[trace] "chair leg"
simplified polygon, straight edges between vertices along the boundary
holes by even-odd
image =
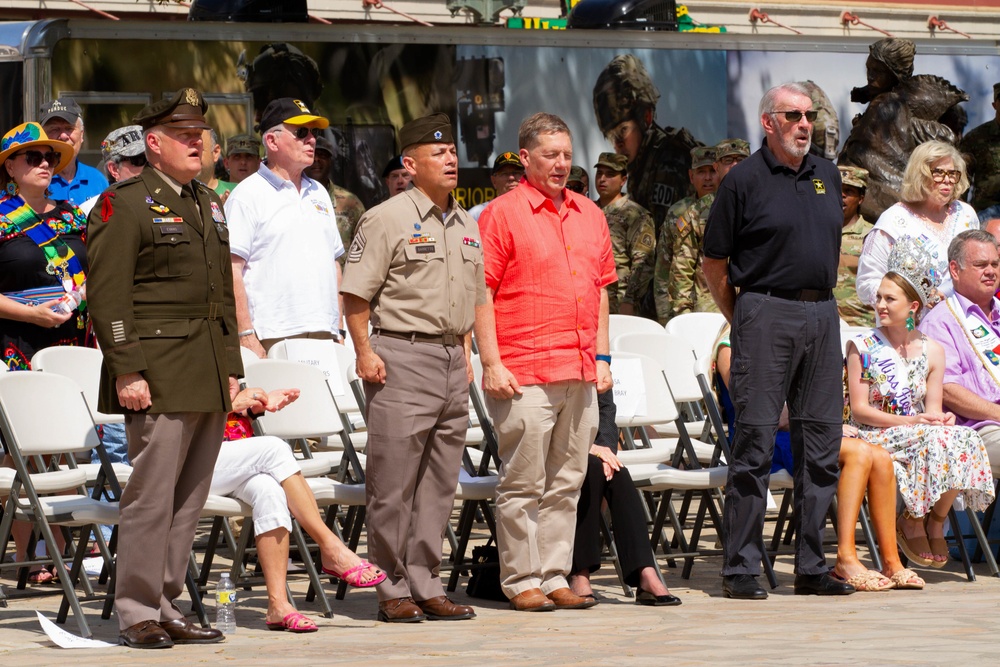
[[[976,576],[973,570],[971,561],[964,542],[964,536],[958,525],[957,514],[952,506],[948,513],[951,523],[952,531],[955,536],[956,544],[969,582],[976,581]],[[974,516],[974,521],[978,523]]]
[[[970,508],[966,507],[965,510],[977,540],[978,545],[977,552],[981,551],[990,569],[992,576],[1000,576],[996,560],[991,549],[988,538],[977,516]]]
[[[467,500],[462,505],[459,518],[459,530],[457,536],[457,543],[451,557],[452,563],[452,568],[447,585],[447,591],[452,592],[456,590],[458,581],[465,563],[465,555],[470,535],[473,527],[476,514],[477,501]]]
[[[871,525],[870,518],[866,501],[863,501],[859,515],[859,519],[864,537],[869,550],[869,554],[873,564],[873,570],[881,571],[883,566],[878,546],[877,540]]]
[[[634,594],[631,587],[626,583],[617,548],[615,544],[611,525],[606,510],[601,512],[600,531],[605,542],[625,597],[633,598]]]
[[[309,544],[298,522],[293,519],[292,524],[292,531],[298,548],[302,557],[303,566],[306,570],[310,583],[316,594],[323,609],[323,615],[327,618],[332,618],[334,614],[320,577],[316,562],[322,563],[322,554],[318,553],[315,560],[311,557]]]

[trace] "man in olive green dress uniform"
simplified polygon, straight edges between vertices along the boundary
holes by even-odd
[[[130,459],[135,467],[120,502],[120,530],[115,601],[121,630],[120,643],[136,648],[164,648],[176,643],[208,643],[222,640],[220,631],[191,624],[173,602],[183,590],[195,529],[208,492],[227,416],[242,368],[237,336],[228,236],[220,200],[205,184],[192,180],[199,172],[207,105],[198,91],[188,88],[144,108],[132,121],[142,126],[148,164],[140,175],[112,185],[96,203],[88,220],[90,268],[87,294],[97,338],[105,355],[98,409],[110,413],[124,413]]]

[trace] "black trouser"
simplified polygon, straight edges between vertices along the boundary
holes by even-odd
[[[612,516],[613,535],[621,567],[628,585],[634,587],[639,586],[641,569],[656,566],[650,543],[641,499],[626,468],[616,471],[610,480],[605,479],[602,461],[594,456],[588,456],[588,466],[577,509],[577,521],[571,573],[587,570],[591,573],[599,569],[601,557],[600,523],[602,500],[606,499]]]
[[[760,574],[761,540],[775,433],[783,404],[788,401],[794,472],[794,512],[796,524],[795,567],[796,574],[819,574],[827,571],[822,542],[827,510],[836,491],[843,408],[842,355],[838,313],[834,299],[817,302],[794,301],[756,293],[742,293],[736,301],[732,337],[731,394],[737,416],[729,466],[723,522],[724,563],[721,575]]]

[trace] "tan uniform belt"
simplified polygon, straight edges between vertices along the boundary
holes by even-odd
[[[220,301],[200,304],[144,304],[136,305],[134,309],[134,318],[139,319],[155,319],[164,318],[187,319],[199,319],[206,318],[210,320],[216,320],[222,318],[224,311],[224,304]]]
[[[457,334],[451,334],[433,335],[416,332],[406,333],[387,331],[383,329],[376,329],[375,332],[378,335],[414,342],[422,342],[447,346],[463,346],[464,336]]]

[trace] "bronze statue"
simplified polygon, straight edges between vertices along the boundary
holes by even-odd
[[[866,65],[868,82],[866,86],[852,89],[852,102],[868,103],[868,109],[854,117],[852,129],[838,160],[839,165],[862,167],[869,171],[868,190],[860,213],[869,220],[876,220],[886,208],[899,201],[903,173],[910,154],[917,145],[932,139],[955,143],[961,135],[967,118],[959,104],[969,99],[968,95],[945,79],[932,75],[912,75],[915,43],[906,39],[886,38],[872,44]]]

